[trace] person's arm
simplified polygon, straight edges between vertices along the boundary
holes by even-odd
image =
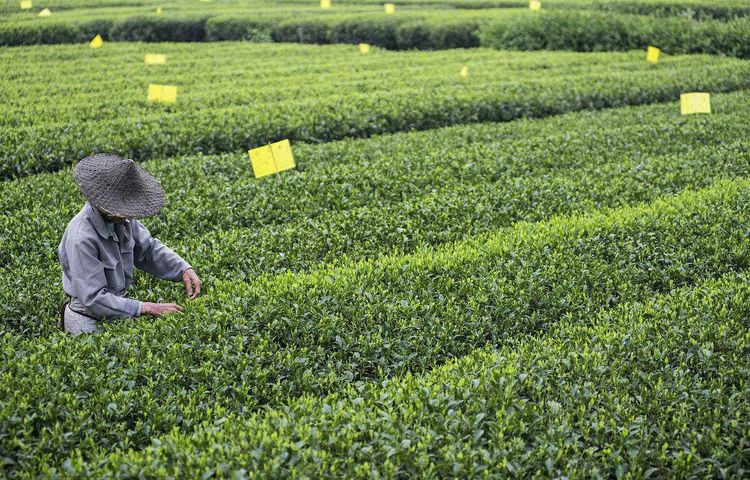
[[[135,242],[134,247],[134,263],[136,267],[161,279],[173,281],[181,281],[184,272],[192,267],[177,254],[163,244],[157,239],[152,236],[146,227],[136,220],[131,220],[132,231],[132,235]]]
[[[131,221],[133,238],[135,242],[134,247],[134,265],[138,268],[162,279],[174,281],[183,281],[188,297],[192,299],[197,298],[200,294],[202,282],[189,264],[173,251],[164,245],[157,239],[152,237],[148,229],[136,220]]]
[[[70,279],[77,298],[81,301],[89,312],[96,317],[116,317],[120,316],[137,317],[141,314],[141,301],[120,297],[109,292],[103,264],[97,255],[97,247],[91,243],[74,241],[68,251],[70,274]]]

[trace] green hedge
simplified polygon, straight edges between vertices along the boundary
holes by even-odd
[[[587,11],[546,11],[541,14],[519,16],[515,20],[491,23],[483,26],[479,33],[482,45],[500,49],[534,50],[615,51],[619,50],[642,49],[649,45],[657,46],[668,54],[699,53],[720,54],[750,59],[750,18],[737,19],[727,22],[711,21],[697,22],[682,18],[654,18]]]
[[[197,42],[206,40],[206,26],[207,18],[199,18],[195,19],[146,16],[135,16],[114,23],[109,31],[105,33],[107,40],[126,41],[161,42],[169,41],[176,42]]]
[[[743,477],[748,475],[747,451],[750,446],[750,401],[747,319],[750,314],[750,288],[747,275],[733,276],[601,312],[588,318],[565,321],[543,336],[514,338],[495,350],[479,351],[422,376],[408,376],[387,382],[348,387],[340,393],[323,398],[307,396],[284,407],[268,409],[246,420],[230,415],[219,424],[207,424],[190,436],[175,432],[155,440],[144,451],[103,452],[88,462],[77,459],[48,473],[68,473],[88,477],[127,478],[137,477],[288,478],[421,478],[538,477],[685,478]]]
[[[205,296],[191,304],[184,315],[152,321],[118,322],[99,335],[73,339],[60,334],[41,340],[6,335],[0,347],[0,419],[0,443],[13,462],[5,467],[32,471],[45,463],[57,465],[70,456],[90,457],[114,447],[144,448],[157,436],[177,429],[189,433],[198,422],[219,420],[230,413],[247,416],[263,405],[278,405],[291,397],[343,390],[353,383],[378,380],[434,367],[485,345],[498,345],[518,335],[546,331],[563,320],[583,321],[601,310],[750,267],[748,237],[750,183],[741,180],[645,206],[533,225],[519,224],[512,229],[445,248],[345,265],[312,273],[259,278],[251,282],[215,282]]]
[[[542,0],[544,10],[555,9],[577,9],[600,10],[616,13],[624,13],[654,16],[677,16],[695,19],[714,19],[727,20],[750,15],[750,3],[733,0]],[[442,5],[460,9],[523,8],[528,8],[528,0],[401,0],[397,5],[410,6],[435,7]],[[360,5],[365,4],[381,5],[383,0],[339,0],[338,4]]]
[[[298,170],[285,173],[282,179],[253,180],[245,154],[217,157],[190,157],[148,162],[145,166],[161,180],[170,200],[162,215],[146,220],[151,231],[193,262],[209,285],[214,280],[245,280],[256,276],[315,270],[326,264],[377,257],[460,240],[522,221],[542,221],[552,216],[654,200],[663,195],[710,185],[718,178],[750,175],[749,144],[743,129],[750,115],[747,92],[714,97],[714,108],[721,113],[703,118],[679,119],[673,103],[500,124],[468,126],[320,145],[295,145]],[[76,214],[82,202],[68,171],[52,175],[40,175],[2,184],[0,193],[0,269],[11,286],[0,292],[0,328],[29,336],[46,336],[55,332],[56,322],[50,322],[63,298],[56,249],[67,219]],[[137,298],[181,298],[180,291],[141,276],[133,293]],[[40,285],[45,285],[44,301],[40,301]]]
[[[36,21],[19,21],[0,24],[0,45],[12,46],[45,43],[79,43],[99,33],[107,40],[157,42],[165,41],[190,42],[237,40],[260,42],[274,41],[327,44],[334,43],[368,43],[388,49],[436,49],[477,47],[479,43],[478,27],[487,21],[518,16],[519,10],[488,10],[468,11],[437,8],[424,11],[406,11],[394,17],[385,16],[381,11],[362,13],[357,10],[314,14],[307,11],[263,10],[258,13],[191,13],[156,16],[152,13],[104,16],[93,20],[86,16],[77,17],[73,15]]]
[[[385,19],[363,17],[344,21],[323,21],[319,19],[284,21],[273,27],[271,38],[277,42],[291,42],[325,44],[338,43],[367,43],[390,49],[415,49],[430,50],[452,48],[465,48],[478,47],[480,43],[478,35],[479,20],[426,21],[421,19]]]
[[[381,1],[350,2],[338,0],[331,11],[321,11],[313,1],[295,2],[231,1],[202,4],[192,1],[164,3],[165,13],[159,17],[154,15],[154,5],[138,1],[110,2],[106,5],[95,5],[85,2],[55,2],[51,5],[44,0],[35,1],[33,10],[29,13],[18,11],[18,2],[14,0],[6,5],[0,4],[0,12],[8,13],[8,18],[0,24],[0,45],[26,45],[44,43],[78,43],[98,33],[111,40],[158,41],[207,41],[230,40],[301,42],[308,43],[353,43],[366,42],[390,49],[431,49],[476,47],[479,43],[478,28],[489,21],[515,24],[517,15],[527,12],[527,0],[490,0],[486,2],[468,2],[464,0],[409,1],[399,2],[397,15],[384,16]],[[641,14],[627,26],[642,30],[643,24],[655,26],[652,30],[659,30],[659,25],[673,23],[696,33],[704,28],[691,20],[732,20],[750,15],[750,7],[723,0],[718,2],[698,1],[626,0],[607,2],[588,0],[545,0],[544,12],[560,12],[563,17],[551,17],[562,23],[547,26],[553,31],[566,27],[565,12],[570,15],[590,11],[593,16],[604,10],[608,15]],[[38,19],[35,14],[45,6],[51,7],[54,12],[52,18]],[[712,38],[723,33],[720,23],[710,27]],[[666,39],[679,46],[682,35],[679,31],[676,37]],[[525,22],[521,19],[515,29],[524,29]]]
[[[142,54],[154,52],[153,45],[116,43],[94,52],[83,46],[33,47],[24,52],[25,62],[12,64],[0,80],[0,90],[7,93],[8,102],[0,126],[0,179],[56,170],[96,151],[113,151],[136,160],[187,154],[241,151],[286,137],[296,142],[318,142],[406,130],[426,129],[455,124],[511,120],[523,117],[539,117],[572,111],[677,100],[681,92],[697,90],[718,93],[750,87],[750,64],[732,59],[701,57],[674,57],[651,69],[641,52],[622,54],[529,53],[523,54],[474,49],[457,52],[375,52],[364,57],[352,46],[253,45],[185,44],[159,45],[159,51],[168,55],[169,63],[165,67],[144,68]],[[178,85],[178,104],[167,106],[145,103],[146,87],[150,82]],[[464,81],[457,73],[466,64],[473,73]],[[19,50],[0,52],[0,60],[17,56]],[[102,82],[102,71],[118,72]],[[204,80],[211,71],[211,82]],[[53,68],[48,61],[57,59]]]
[[[206,40],[211,41],[221,41],[238,40],[256,42],[268,42],[272,41],[272,32],[274,27],[264,22],[259,22],[250,18],[242,17],[220,16],[209,18],[206,22],[205,28],[206,32]]]

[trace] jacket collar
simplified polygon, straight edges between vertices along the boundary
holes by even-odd
[[[87,202],[84,208],[86,217],[92,225],[96,231],[99,236],[106,239],[106,238],[110,237],[114,239],[101,214],[98,209],[94,208],[91,204]]]

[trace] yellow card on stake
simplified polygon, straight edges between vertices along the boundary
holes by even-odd
[[[166,54],[145,54],[145,65],[162,65],[166,64]]]
[[[291,149],[290,142],[286,139],[269,145],[253,149],[248,151],[255,177],[257,178],[294,168],[295,164]]]
[[[532,11],[540,11],[542,6],[540,0],[530,0],[529,5],[529,9]]]
[[[468,66],[463,66],[460,71],[460,73],[459,73],[462,78],[464,78],[468,77],[469,73],[469,71]]]
[[[681,94],[680,98],[681,108],[682,115],[705,113],[711,114],[711,108],[710,93],[701,93],[695,92],[691,93]]]
[[[32,1],[30,0],[24,0],[20,1],[20,9],[25,10],[31,9],[32,7]]]
[[[49,8],[45,8],[39,12],[38,16],[41,17],[48,17],[52,15],[52,13],[50,9]]]
[[[157,6],[156,9],[155,14],[158,15],[162,15],[163,13],[162,7],[161,6]]]
[[[659,48],[651,46],[649,46],[647,50],[647,59],[648,63],[653,64],[659,63],[658,62],[660,56],[660,52],[661,52]]]
[[[362,54],[368,54],[370,51],[370,45],[366,43],[360,43],[358,44],[359,52]]]
[[[384,9],[385,13],[390,15],[395,13],[395,5],[391,3],[388,3],[384,4]]]
[[[90,47],[96,49],[101,48],[104,42],[100,34],[98,34],[91,40],[90,45]]]
[[[148,89],[148,94],[147,99],[149,102],[176,103],[177,91],[177,87],[173,86],[154,84],[149,84]]]
[[[325,9],[330,9],[331,7],[331,0],[320,0],[320,8]]]

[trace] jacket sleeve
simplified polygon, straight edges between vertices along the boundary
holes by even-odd
[[[123,316],[136,317],[140,315],[141,301],[120,297],[109,292],[103,264],[97,254],[97,248],[94,244],[84,241],[71,241],[67,248],[70,273],[69,277],[76,296],[91,314],[97,317],[118,317]]]
[[[161,279],[175,281],[181,281],[183,272],[192,267],[177,254],[163,244],[157,239],[152,237],[148,229],[136,220],[131,221],[132,229],[132,236],[134,240],[134,265],[138,268],[151,274]]]

